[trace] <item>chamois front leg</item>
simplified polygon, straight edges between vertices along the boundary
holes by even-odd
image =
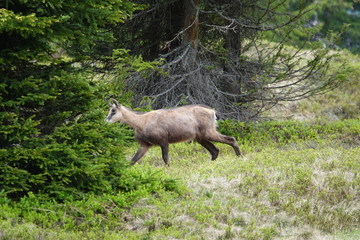
[[[168,159],[169,144],[168,143],[164,143],[160,145],[162,152],[162,156],[164,163],[168,166],[170,166],[168,162],[169,157]]]
[[[131,161],[133,162],[130,164],[134,165],[148,150],[150,146],[150,145],[144,143],[140,143],[139,142],[140,146],[138,150],[134,156]]]

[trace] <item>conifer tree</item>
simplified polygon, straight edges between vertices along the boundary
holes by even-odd
[[[103,124],[104,112],[100,107],[103,99],[98,87],[91,80],[92,73],[80,64],[91,56],[97,41],[111,41],[112,36],[104,27],[116,23],[122,22],[131,15],[135,7],[131,2],[119,0],[104,1],[88,0],[67,1],[51,0],[40,1],[26,0],[7,0],[0,3],[0,152],[0,175],[1,191],[9,197],[18,198],[26,195],[29,191],[47,196],[53,196],[57,199],[78,196],[83,192],[99,192],[115,188],[114,179],[118,178],[126,166],[121,147],[127,134],[120,129]]]

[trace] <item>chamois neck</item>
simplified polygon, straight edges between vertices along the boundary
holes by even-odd
[[[142,116],[141,114],[130,109],[126,107],[122,106],[121,105],[121,110],[123,117],[123,123],[127,124],[128,125],[137,130],[142,130],[143,122]]]

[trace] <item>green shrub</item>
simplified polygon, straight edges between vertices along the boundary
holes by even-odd
[[[360,140],[360,119],[348,119],[350,120],[337,121],[325,123],[314,123],[293,121],[277,122],[279,121],[251,122],[247,123],[230,120],[219,121],[219,131],[225,134],[230,135],[238,139],[239,143],[243,145],[250,145],[260,149],[263,145],[272,146],[283,146],[290,143],[295,143],[303,141],[315,141],[328,138],[333,139],[337,139],[349,145],[358,145]]]
[[[38,78],[33,78],[18,82],[19,86],[12,90],[14,86],[13,82],[3,82],[1,107],[5,110],[0,118],[0,140],[1,144],[0,155],[0,180],[4,194],[13,199],[18,199],[26,195],[30,192],[45,198],[50,197],[60,201],[68,199],[81,199],[84,193],[101,194],[105,193],[128,192],[147,186],[149,182],[154,182],[167,185],[169,189],[177,187],[170,180],[164,182],[152,174],[144,175],[140,172],[128,174],[129,165],[123,154],[124,148],[132,137],[132,131],[125,127],[120,127],[116,124],[112,125],[104,122],[107,108],[101,91],[86,79],[92,76],[86,73],[70,74],[61,71],[53,73],[49,80]],[[34,94],[41,91],[43,94]]]

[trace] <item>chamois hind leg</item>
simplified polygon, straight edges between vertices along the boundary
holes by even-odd
[[[131,161],[133,162],[130,164],[134,165],[148,150],[150,146],[151,145],[149,145],[145,143],[140,143],[139,142],[140,146],[138,150],[134,156]]]
[[[169,145],[168,143],[164,143],[160,145],[162,152],[162,156],[164,163],[168,166],[170,166],[168,162],[169,159],[168,158]]]
[[[210,142],[206,140],[201,140],[199,141],[198,141],[201,145],[209,151],[212,157],[211,160],[215,160],[218,156],[219,152],[219,150],[215,145]]]
[[[213,134],[210,138],[209,136],[209,141],[213,141],[227,144],[233,147],[234,150],[237,156],[240,156],[241,154],[240,150],[238,146],[238,144],[235,138],[230,136],[224,135],[217,132],[215,133],[217,134]]]

